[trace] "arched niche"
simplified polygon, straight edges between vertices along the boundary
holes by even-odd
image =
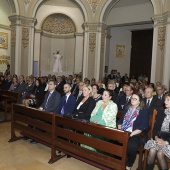
[[[60,13],[55,13],[46,17],[42,23],[41,28],[41,35],[40,50],[41,48],[40,55],[40,67],[41,75],[54,74],[56,74],[52,72],[55,61],[53,54],[57,51],[59,51],[62,58],[61,63],[63,72],[58,74],[65,75],[69,74],[73,74],[74,70],[75,54],[75,40],[76,26],[73,21],[70,17],[64,14]]]

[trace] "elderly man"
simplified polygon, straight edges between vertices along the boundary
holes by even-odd
[[[152,87],[149,87],[145,89],[144,97],[145,95],[144,101],[146,104],[146,106],[149,110],[149,115],[151,115],[152,114],[154,109],[162,108],[161,107],[161,101],[156,97],[158,96],[153,96],[153,93],[154,91]]]
[[[118,104],[119,99],[117,93],[115,91],[116,85],[114,81],[112,80],[110,81],[109,81],[107,86],[108,90],[111,90],[112,92],[112,101],[117,104]]]
[[[165,92],[164,87],[163,85],[157,85],[156,88],[157,95],[156,96],[160,101],[162,105],[163,107],[164,105],[164,90]]]

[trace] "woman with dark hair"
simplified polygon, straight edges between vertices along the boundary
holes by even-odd
[[[44,87],[41,83],[41,80],[40,79],[36,79],[35,82],[35,88],[33,94],[31,94],[28,98],[30,99],[23,99],[22,103],[26,106],[30,106],[29,105],[33,106],[37,104],[37,100],[39,105],[40,104],[43,102],[44,92]]]
[[[168,170],[167,162],[166,161],[166,157],[170,158],[170,93],[169,93],[165,95],[165,101],[164,101],[166,109],[162,109],[158,110],[156,118],[156,121],[154,125],[153,131],[152,135],[153,133],[152,139],[150,140],[146,143],[144,148],[150,151],[149,152],[147,159],[146,170],[153,170],[154,168],[154,164],[156,156],[159,164],[159,169],[164,170]]]
[[[129,131],[130,133],[130,137],[128,142],[127,159],[127,165],[126,169],[129,170],[130,170],[134,163],[139,146],[141,141],[140,134],[143,130],[147,129],[149,125],[149,118],[148,109],[145,109],[145,104],[143,100],[142,95],[139,93],[135,93],[137,94],[133,94],[131,98],[131,102],[123,112],[122,116],[121,117],[118,122],[118,129],[125,131]]]
[[[92,88],[93,99],[97,102],[102,99],[102,95],[100,94],[98,94],[99,88],[100,87],[96,84],[94,84],[93,83]]]
[[[106,90],[103,92],[102,99],[103,100],[98,101],[95,108],[94,109],[91,115],[90,122],[97,124],[98,124],[111,127],[116,128],[116,117],[118,109],[116,104],[111,100],[112,96],[112,91],[110,90]]]
[[[9,89],[9,91],[14,91],[15,90],[18,83],[18,81],[16,77],[13,77],[12,79],[12,83]]]

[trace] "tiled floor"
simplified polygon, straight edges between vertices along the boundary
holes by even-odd
[[[10,122],[6,123],[1,123],[0,126],[0,170],[92,170],[99,169],[80,161],[73,158],[63,158],[57,162],[56,162],[52,164],[48,164],[48,161],[50,157],[50,149],[47,147],[41,144],[30,144],[29,140],[25,141],[22,139],[11,143],[7,143],[10,138]],[[135,170],[137,166],[137,159],[136,161],[133,170]]]

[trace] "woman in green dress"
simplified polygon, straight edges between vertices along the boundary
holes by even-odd
[[[98,101],[96,105],[96,106],[92,112],[90,120],[90,122],[97,124],[99,124],[104,126],[108,126],[114,128],[116,128],[116,117],[118,110],[117,105],[111,100],[112,96],[112,92],[110,90],[106,90],[103,92],[102,99],[103,100]]]

